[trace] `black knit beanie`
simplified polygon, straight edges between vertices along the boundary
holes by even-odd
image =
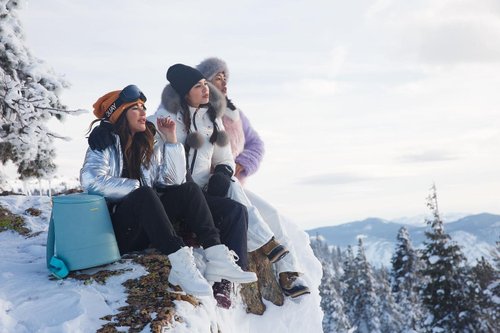
[[[196,83],[205,78],[197,69],[188,66],[183,64],[176,64],[169,67],[166,76],[171,85],[181,98],[188,94],[190,90]]]

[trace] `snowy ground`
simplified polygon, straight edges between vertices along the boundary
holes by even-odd
[[[125,304],[126,297],[122,283],[146,273],[142,266],[130,262],[111,264],[114,269],[128,268],[130,270],[120,275],[109,278],[104,286],[94,282],[89,284],[70,278],[60,281],[51,279],[45,264],[46,241],[51,205],[51,198],[44,196],[0,196],[0,205],[14,213],[25,216],[27,226],[34,233],[41,232],[33,237],[25,237],[11,231],[0,232],[0,332],[30,333],[35,332],[51,333],[68,332],[94,332],[106,322],[98,318],[117,313],[117,309]],[[237,301],[230,310],[216,308],[213,298],[202,298],[202,305],[196,308],[186,302],[176,301],[176,311],[185,321],[172,327],[167,332],[209,332],[217,327],[223,332],[322,332],[321,322],[322,318],[318,288],[321,278],[321,266],[314,256],[309,244],[309,239],[306,233],[289,221],[285,221],[288,234],[294,244],[298,258],[307,273],[304,278],[309,284],[313,293],[304,297],[299,301],[286,300],[281,308],[266,301],[267,311],[261,316],[246,314],[243,305]],[[30,207],[39,208],[42,212],[41,216],[35,218],[23,212]],[[148,325],[142,332],[150,332]]]

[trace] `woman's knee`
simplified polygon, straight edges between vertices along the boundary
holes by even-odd
[[[233,200],[227,200],[229,201],[226,205],[226,209],[227,215],[230,219],[233,224],[237,222],[242,229],[247,230],[248,226],[248,211],[245,205],[242,204]]]
[[[131,196],[146,197],[150,197],[157,196],[156,192],[150,187],[146,186],[144,186],[136,189],[132,192],[130,194]]]
[[[159,197],[155,190],[150,187],[144,186],[145,187],[140,187],[132,192],[128,195],[128,199],[127,201],[135,205],[143,206],[161,205],[161,202]]]
[[[200,187],[194,182],[192,181],[188,181],[180,185],[190,190],[195,191],[201,191]]]
[[[189,181],[187,182],[186,182],[179,186],[182,188],[184,192],[189,194],[189,196],[204,196],[202,191],[200,187],[194,182]]]

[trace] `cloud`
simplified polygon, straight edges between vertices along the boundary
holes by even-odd
[[[320,174],[302,178],[296,183],[300,185],[326,186],[346,184],[355,183],[372,180],[376,178],[370,177],[361,176],[347,173],[329,173],[325,174]]]
[[[493,0],[455,0],[408,2],[404,3],[393,0],[377,0],[365,12],[365,22],[374,32],[386,37],[375,41],[376,45],[384,45],[393,52],[390,59],[394,61],[406,60],[412,62],[416,60],[421,64],[445,66],[474,63],[494,63],[500,61],[500,2]]]
[[[400,161],[407,163],[416,163],[437,162],[455,160],[459,159],[458,157],[449,152],[441,150],[429,150],[425,151],[401,156]]]
[[[333,95],[337,92],[339,87],[337,82],[332,80],[312,79],[304,79],[295,84],[296,85],[288,84],[284,87],[289,91],[293,91],[293,89],[300,91],[304,94],[308,95],[312,95],[329,96]]]
[[[461,63],[500,62],[500,27],[498,23],[485,21],[484,22],[466,19],[455,19],[450,21],[437,24],[426,29],[424,38],[420,46],[420,60],[431,65],[439,65]]]

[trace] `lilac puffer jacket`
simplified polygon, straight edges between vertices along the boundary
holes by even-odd
[[[255,173],[258,169],[263,158],[264,152],[264,143],[256,131],[252,127],[248,119],[241,110],[237,109],[233,110],[227,108],[223,117],[223,123],[229,138],[231,145],[231,149],[236,162],[237,163],[243,166],[244,169],[238,177],[241,182],[244,182],[245,178]]]

